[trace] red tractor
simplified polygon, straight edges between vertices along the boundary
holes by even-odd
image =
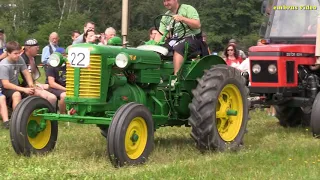
[[[320,82],[320,61],[318,61],[320,54],[320,18],[318,18],[320,7],[320,0],[301,0],[297,1],[287,0],[270,0],[263,2],[263,9],[266,19],[264,26],[260,30],[265,33],[262,46],[256,46],[249,48],[250,71],[249,74],[249,86],[250,92],[255,100],[252,104],[257,103],[267,107],[271,105],[275,107],[277,117],[281,126],[288,127],[293,127],[301,125],[311,126],[312,132],[315,137],[320,136]]]

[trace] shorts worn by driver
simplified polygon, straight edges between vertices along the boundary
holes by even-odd
[[[188,51],[188,55],[189,55],[194,52],[198,51],[201,51],[201,41],[197,39],[197,38],[193,36],[188,36],[190,37],[185,37],[185,38],[179,41],[173,46],[173,50],[183,56],[184,56],[185,48],[185,42],[188,42],[189,46]],[[201,52],[199,52],[200,55]]]

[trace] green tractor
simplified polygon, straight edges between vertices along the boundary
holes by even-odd
[[[177,76],[173,75],[173,62],[168,50],[160,44],[152,45],[148,44],[132,48],[126,46],[126,27],[123,22],[122,41],[119,36],[110,40],[111,45],[103,46],[88,43],[74,45],[69,49],[67,58],[58,53],[51,54],[50,61],[51,66],[60,66],[64,64],[67,66],[67,93],[66,102],[68,114],[56,114],[56,108],[43,98],[32,96],[26,98],[21,101],[13,112],[10,130],[10,135],[13,148],[16,153],[26,156],[33,154],[41,154],[49,152],[54,149],[57,140],[58,130],[58,121],[71,122],[81,124],[96,124],[105,136],[107,140],[107,150],[110,160],[115,167],[144,163],[152,151],[154,144],[154,133],[157,128],[169,126],[191,126],[191,136],[195,141],[197,148],[202,151],[210,150],[223,151],[229,149],[235,150],[241,146],[246,129],[248,117],[248,89],[245,84],[246,80],[237,69],[227,66],[222,58],[212,55],[201,57],[185,53],[184,62]],[[171,80],[177,78],[175,85],[171,86]],[[171,28],[163,34],[164,38]],[[126,21],[126,15],[122,21]]]

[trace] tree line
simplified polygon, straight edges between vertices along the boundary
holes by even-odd
[[[48,44],[48,37],[50,33],[54,31],[59,33],[60,38],[59,45],[65,47],[71,44],[71,31],[76,30],[83,31],[84,22],[89,20],[95,22],[97,32],[103,32],[108,27],[113,26],[117,31],[117,35],[121,36],[121,16],[122,0],[47,0],[43,1],[35,0],[1,0],[0,5],[0,28],[5,29],[7,40],[16,40],[22,43],[26,39],[30,37],[36,38],[39,42],[41,48]],[[225,47],[229,39],[233,38],[237,40],[241,49],[246,50],[251,46],[255,45],[259,35],[259,31],[263,16],[260,12],[262,2],[259,0],[248,0],[244,1],[234,0],[202,0],[198,1],[190,0],[180,0],[180,3],[190,4],[196,8],[200,16],[203,31],[207,33],[207,39],[210,49],[214,51],[222,51]],[[131,46],[137,46],[143,41],[148,40],[148,31],[150,27],[154,26],[154,18],[166,11],[161,0],[130,0],[128,40]]]

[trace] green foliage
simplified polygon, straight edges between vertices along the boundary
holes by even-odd
[[[8,40],[16,40],[22,43],[28,37],[33,37],[37,39],[42,47],[48,43],[48,37],[51,32],[55,31],[59,33],[60,37],[60,46],[66,47],[71,44],[71,30],[83,30],[83,24],[89,20],[96,22],[96,29],[97,33],[104,32],[107,27],[113,27],[117,30],[117,34],[121,36],[121,11],[122,5],[121,1],[107,0],[48,0],[44,1],[32,0],[2,0],[0,4],[16,3],[16,7],[8,7],[0,6],[0,28],[5,28]],[[189,4],[193,6],[197,9],[200,16],[203,31],[207,33],[209,47],[214,51],[222,51],[225,47],[229,39],[234,38],[238,40],[240,47],[245,50],[256,43],[262,18],[260,12],[261,0],[249,0],[245,1],[233,0],[203,0],[199,1],[187,0],[180,0],[181,3]],[[147,0],[142,1],[138,0],[130,0],[129,24],[128,39],[131,46],[137,46],[143,41],[148,41],[148,29],[154,25],[154,18],[158,15],[167,12],[161,1]]]

